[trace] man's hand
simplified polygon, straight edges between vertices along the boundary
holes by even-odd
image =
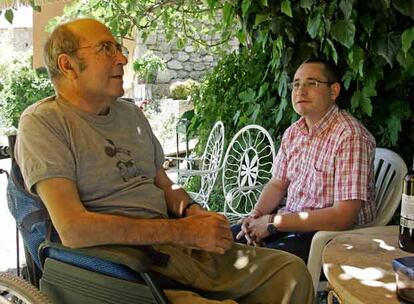
[[[255,209],[250,213],[250,215],[249,216],[240,220],[239,220],[238,224],[241,224],[241,230],[237,236],[236,235],[236,239],[240,240],[243,236],[246,238],[248,246],[249,245],[260,246],[260,240],[257,240],[249,234],[251,233],[250,229],[250,225],[252,221],[262,216],[261,212]]]
[[[184,247],[190,247],[211,252],[222,254],[232,246],[233,239],[229,224],[226,218],[222,215],[213,212],[201,211],[200,214],[190,216],[177,220],[180,225],[179,227],[177,244]]]
[[[249,234],[250,238],[256,240],[256,241],[261,243],[262,240],[268,236],[269,236],[269,231],[268,233],[267,227],[269,224],[269,220],[272,215],[265,215],[258,218],[254,219],[251,220],[249,224]]]

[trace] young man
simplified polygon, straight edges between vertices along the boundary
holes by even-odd
[[[304,264],[300,259],[286,253],[262,249],[254,251],[251,247],[234,244],[227,220],[221,215],[207,211],[191,201],[186,192],[171,182],[162,167],[164,157],[162,149],[143,114],[134,104],[119,99],[123,94],[123,68],[127,61],[123,47],[117,43],[107,27],[95,20],[81,19],[57,27],[45,45],[45,61],[57,95],[41,101],[28,108],[21,117],[16,148],[16,158],[24,177],[27,189],[41,198],[64,245],[71,247],[81,247],[105,244],[122,244],[151,245],[157,250],[171,256],[167,267],[154,266],[154,270],[179,282],[195,288],[201,294],[218,300],[231,299],[243,303],[313,303],[313,292],[310,277]],[[176,215],[179,219],[169,219],[167,211]]]
[[[292,253],[307,261],[311,240],[317,230],[340,230],[349,228],[352,224],[367,224],[375,218],[374,187],[374,168],[375,140],[362,124],[349,114],[337,108],[336,101],[341,89],[338,78],[333,67],[328,62],[318,59],[310,59],[301,64],[295,73],[292,85],[292,105],[301,118],[285,131],[278,153],[274,162],[273,177],[265,187],[251,215],[243,220],[241,225],[232,226],[233,236],[241,242],[284,250]],[[286,205],[276,210],[287,193]]]

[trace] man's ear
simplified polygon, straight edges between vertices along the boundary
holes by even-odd
[[[69,56],[66,54],[61,54],[58,56],[57,63],[58,67],[64,77],[66,77],[70,79],[75,79],[79,76],[75,68],[75,63],[73,59]]]
[[[330,94],[331,100],[335,101],[338,97],[340,93],[341,87],[339,83],[337,82],[333,83],[330,87],[331,91],[330,89]]]

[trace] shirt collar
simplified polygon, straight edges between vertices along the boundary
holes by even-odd
[[[302,117],[298,120],[297,125],[296,125],[298,129],[302,134],[312,136],[319,134],[323,132],[329,127],[331,123],[336,117],[339,110],[338,106],[335,104],[333,104],[326,114],[310,129],[307,128],[306,122],[304,117]]]

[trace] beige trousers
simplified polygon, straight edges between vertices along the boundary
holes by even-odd
[[[314,296],[311,278],[303,261],[299,258],[293,255],[279,250],[253,247],[235,243],[226,253],[222,255],[168,245],[153,246],[158,250],[171,256],[167,267],[160,267],[154,266],[154,270],[184,284],[195,288],[202,296],[212,300],[233,300],[239,303],[253,304],[258,303],[265,304],[269,303],[292,304],[309,304],[314,303]],[[200,300],[200,303],[208,303]],[[234,303],[230,301],[226,303]]]

